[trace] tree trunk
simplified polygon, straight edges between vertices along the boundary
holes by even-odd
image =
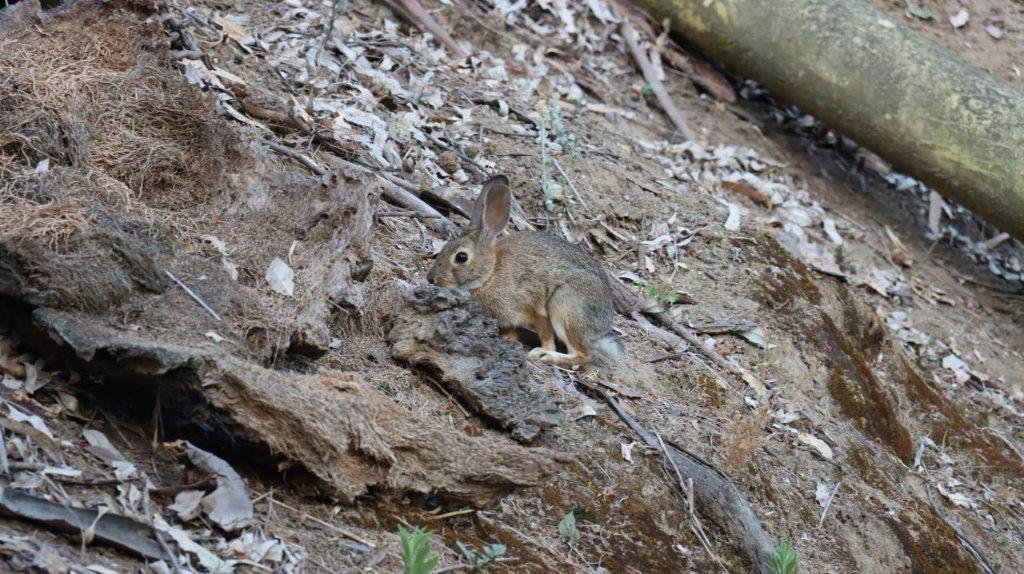
[[[637,4],[646,7],[657,20],[670,17],[672,30],[735,70],[766,85],[770,90],[890,161],[895,168],[928,184],[944,195],[968,207],[1019,240],[1024,240],[1024,93],[960,59],[859,0],[636,0]]]

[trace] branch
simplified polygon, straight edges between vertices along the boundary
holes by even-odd
[[[669,95],[647,56],[638,44],[637,33],[629,21],[624,20],[621,27],[623,37],[634,59],[638,65],[647,83],[651,88],[656,96],[661,107],[673,122],[677,131],[687,140],[694,140],[695,136]]]

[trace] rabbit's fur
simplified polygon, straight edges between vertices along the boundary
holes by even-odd
[[[597,358],[608,360],[622,357],[624,350],[613,328],[614,314],[611,289],[603,269],[581,248],[546,232],[521,232],[498,238],[509,220],[511,201],[508,179],[497,175],[486,182],[477,199],[469,230],[444,246],[428,276],[428,281],[444,286],[454,286],[468,290],[486,312],[498,320],[500,328],[513,338],[517,327],[527,327],[535,331],[543,345],[529,352],[530,359],[561,365],[583,364]],[[567,353],[557,352],[556,338],[566,346]]]

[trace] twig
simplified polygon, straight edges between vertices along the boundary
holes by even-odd
[[[434,219],[436,216],[419,213],[413,211],[399,212],[378,212],[374,214],[377,218],[400,217],[406,217],[420,219]]]
[[[687,496],[690,516],[691,520],[691,530],[701,543],[707,553],[724,571],[728,570],[714,551],[708,538],[695,512],[693,479],[684,480],[682,475],[672,456],[670,454],[660,434],[656,434],[661,450],[673,469],[679,482],[679,486],[683,489]]]
[[[376,548],[375,544],[357,535],[342,528],[327,522],[276,499],[271,496],[266,497],[277,505],[300,515],[303,519],[307,519],[336,533],[344,537],[364,545],[372,549]]]
[[[448,236],[454,235],[457,229],[453,223],[420,198],[399,186],[392,178],[382,174],[377,174],[382,187],[384,197],[395,204],[421,214],[427,218],[426,224],[433,229]]]
[[[551,158],[556,168],[566,182],[576,198],[580,203],[584,211],[589,211],[587,204],[561,165],[556,158]]]
[[[195,293],[185,284],[174,276],[170,271],[165,269],[164,273],[181,288],[202,307],[214,317],[218,321],[224,321],[221,317]]]
[[[463,509],[429,517],[426,519],[433,520],[441,520],[452,517],[475,513],[478,510],[474,508],[466,508]]]
[[[962,544],[980,565],[987,574],[996,574],[996,571],[981,551],[962,531],[948,520],[935,503],[930,492],[930,485],[926,487],[926,493],[930,505],[933,511],[942,522],[953,531]]]
[[[819,529],[823,526],[826,515],[831,505],[841,483],[840,480],[835,486],[824,507],[819,520]]]
[[[465,59],[469,55],[452,37],[445,28],[438,23],[422,6],[418,0],[391,0],[390,2],[393,6],[396,2],[402,11],[422,30],[429,32],[434,35],[436,39],[452,52],[456,59]]]
[[[625,19],[622,24],[622,35],[634,59],[640,68],[645,80],[656,96],[662,108],[672,121],[678,131],[687,140],[694,140],[695,136],[669,95],[662,82],[658,79],[657,72],[639,45],[635,28]]]
[[[642,438],[647,445],[660,450],[669,458],[673,468],[679,471],[678,476],[694,481],[689,490],[695,498],[699,499],[702,509],[718,526],[734,539],[743,555],[756,566],[755,571],[763,574],[769,572],[768,561],[773,552],[772,544],[749,504],[729,478],[706,460],[670,441],[671,449],[661,449],[664,442],[656,435],[639,424],[633,416],[624,409],[618,400],[605,391],[598,389],[597,391],[624,423]]]
[[[327,170],[317,164],[314,160],[292,148],[278,143],[272,142],[268,140],[264,140],[270,149],[295,160],[302,164],[316,175],[321,176],[325,174]]]
[[[8,458],[6,453],[6,449],[4,433],[4,429],[0,426],[0,475],[8,476],[10,472]]]

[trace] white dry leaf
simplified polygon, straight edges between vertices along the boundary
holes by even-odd
[[[790,412],[783,410],[778,410],[774,415],[774,420],[781,424],[788,424],[792,422],[801,418],[799,413],[794,412]]]
[[[722,202],[728,209],[729,213],[727,219],[724,224],[724,228],[729,231],[737,232],[740,228],[741,216],[740,208],[737,204],[729,202]]]
[[[115,478],[122,482],[133,476],[134,476],[136,469],[134,465],[127,461],[115,461],[110,464],[114,469]]]
[[[52,440],[55,438],[54,436],[43,420],[40,416],[25,413],[19,410],[12,405],[8,403],[10,418],[17,422],[26,422],[31,426]]]
[[[738,333],[743,338],[749,342],[762,349],[766,347],[765,333],[762,327],[759,326],[752,329]]]
[[[59,476],[73,478],[79,477],[84,473],[80,470],[68,467],[59,467],[47,466],[40,471],[42,475]]]
[[[961,28],[967,24],[969,20],[970,15],[967,9],[962,7],[957,13],[949,18],[949,21],[952,26],[957,29]]]
[[[45,158],[38,162],[34,170],[35,173],[44,173],[49,171],[50,163],[49,158]]]
[[[830,497],[831,491],[826,484],[821,482],[817,482],[816,487],[815,494],[815,498],[819,505],[824,508],[828,502]]]
[[[265,278],[273,291],[288,296],[293,296],[294,292],[294,271],[280,257],[276,257],[271,263],[266,272]]]
[[[253,505],[240,476],[225,460],[187,443],[186,453],[192,464],[216,477],[217,487],[214,491],[202,499],[202,507],[209,517],[222,528],[229,531],[245,527],[251,523],[253,518]]]
[[[188,532],[180,528],[171,526],[166,522],[160,514],[156,513],[153,518],[154,524],[157,528],[169,535],[179,546],[182,550],[196,556],[201,566],[212,574],[233,574],[236,561],[220,559],[217,555],[192,540]]]
[[[118,574],[118,571],[114,570],[98,564],[93,564],[85,567],[87,571],[93,572],[97,574]]]
[[[633,463],[632,453],[633,449],[638,443],[634,441],[630,443],[620,443],[620,449],[622,458],[628,462]]]
[[[217,343],[223,342],[224,337],[213,331],[208,331],[203,335]]]
[[[190,521],[198,517],[201,512],[201,503],[206,492],[199,490],[188,490],[178,493],[173,503],[167,509],[174,511],[181,520],[185,522]]]
[[[595,417],[597,414],[595,407],[589,403],[586,403],[581,406],[575,410],[573,420],[578,420],[589,417]]]
[[[837,246],[841,246],[844,244],[844,240],[837,230],[835,221],[830,218],[825,218],[822,222],[823,229],[830,241]]]
[[[829,461],[833,461],[834,457],[832,449],[822,440],[808,433],[800,431],[797,435],[798,440],[805,445],[811,448],[823,458]]]
[[[0,381],[0,384],[4,387],[10,390],[15,391],[19,390],[24,386],[24,381],[20,379],[17,379],[6,374],[5,373]]]
[[[941,196],[932,189],[929,193],[929,203],[928,224],[929,230],[933,236],[938,237],[940,230],[940,223],[944,206],[944,202]]]
[[[950,354],[942,359],[942,366],[953,373],[955,378],[958,383],[963,384],[970,380],[971,376],[971,372],[966,363],[957,356],[953,354]]]
[[[238,15],[215,15],[211,20],[220,27],[226,35],[237,42],[244,47],[248,44],[254,43],[254,39],[249,33],[245,26],[249,20],[248,16]]]
[[[1003,29],[993,22],[986,22],[984,27],[986,32],[992,37],[997,40],[1002,39],[1005,33]]]
[[[615,23],[619,22],[619,18],[610,10],[603,0],[587,0],[587,4],[596,18],[605,23]]]
[[[82,435],[93,448],[102,450],[107,456],[103,457],[105,460],[109,458],[109,462],[118,461],[125,461],[127,460],[119,450],[110,442],[108,438],[103,432],[93,429],[87,429],[82,431]]]
[[[953,504],[960,507],[972,509],[976,506],[972,499],[961,493],[948,490],[941,482],[936,485],[939,492]]]

